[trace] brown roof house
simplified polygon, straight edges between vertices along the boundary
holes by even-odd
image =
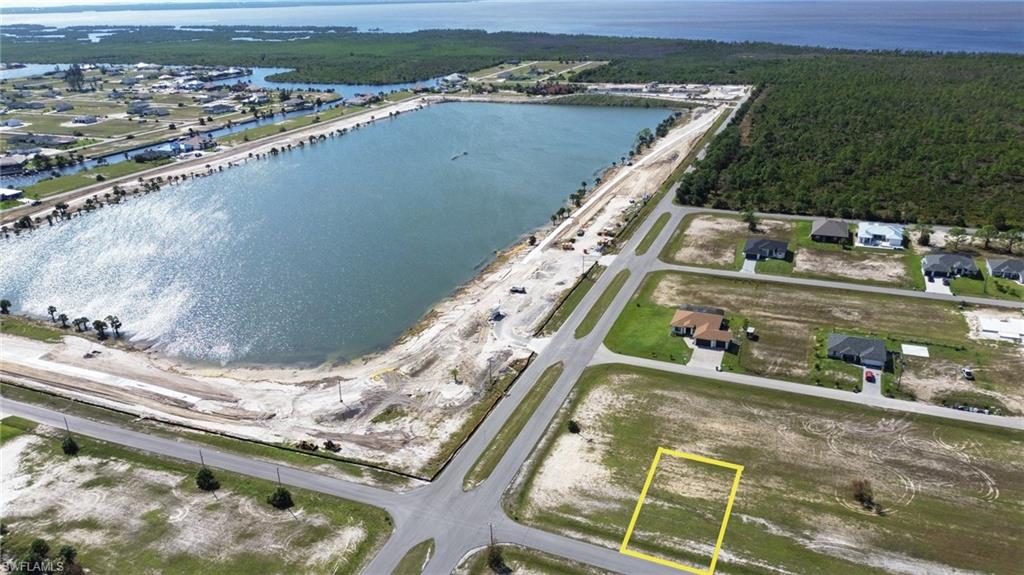
[[[683,305],[675,314],[670,324],[673,335],[693,338],[694,342],[697,346],[715,349],[728,349],[732,342],[732,336],[723,310],[717,308],[688,305]]]

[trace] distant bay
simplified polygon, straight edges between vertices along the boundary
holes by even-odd
[[[353,26],[363,31],[403,32],[439,28],[483,29],[489,31],[536,31],[560,33],[768,42],[840,48],[1024,53],[1024,1],[910,0],[762,1],[664,0],[483,0],[472,2],[427,2],[273,7],[113,10],[5,15],[5,24],[31,23],[52,26],[91,25],[145,25],[200,26],[204,25]]]

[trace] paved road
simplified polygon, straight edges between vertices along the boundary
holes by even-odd
[[[378,506],[391,513],[396,530],[364,571],[373,575],[388,575],[411,547],[428,538],[435,539],[435,554],[425,567],[425,573],[447,575],[469,553],[488,544],[491,527],[498,542],[516,543],[615,572],[678,575],[678,571],[620,554],[614,549],[590,544],[518,524],[505,515],[500,504],[503,493],[514,480],[584,369],[591,364],[612,361],[689,374],[696,368],[615,355],[603,348],[602,341],[617,317],[649,271],[663,269],[728,276],[739,273],[667,265],[656,258],[684,216],[700,210],[672,205],[673,194],[667,194],[652,213],[670,212],[670,219],[646,254],[637,256],[634,250],[658,218],[647,218],[559,331],[551,339],[509,393],[455,457],[435,482],[406,493],[396,493],[288,467],[203,448],[204,460],[212,466],[267,479],[275,479],[278,468],[284,483]],[[1022,423],[1004,418],[959,412],[910,402],[708,370],[699,370],[696,374],[737,385],[751,385],[888,409],[1020,429]],[[463,477],[548,366],[562,362],[563,372],[487,480],[468,492],[462,491]],[[145,434],[70,416],[72,431],[171,457],[198,462],[199,446]],[[620,270],[630,269],[630,276],[590,334],[578,340],[573,337],[576,327]],[[787,283],[926,297],[933,294],[759,274],[758,279]],[[2,411],[56,426],[63,425],[62,413],[5,400]],[[1008,302],[984,302],[993,305],[1004,305]]]

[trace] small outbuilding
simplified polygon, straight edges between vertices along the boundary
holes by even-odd
[[[884,369],[888,358],[888,353],[884,341],[880,339],[833,333],[828,335],[827,346],[827,357],[875,369]]]

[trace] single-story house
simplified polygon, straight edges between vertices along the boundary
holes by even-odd
[[[960,254],[938,253],[925,255],[922,261],[922,270],[927,277],[946,277],[950,278],[962,276],[971,277],[975,277],[979,275],[979,269],[973,260],[968,256]]]
[[[362,93],[357,93],[352,97],[345,99],[344,103],[349,106],[360,106],[375,103],[381,99],[377,96],[372,94]]]
[[[74,143],[78,140],[72,136],[41,134],[33,134],[13,134],[8,137],[8,142],[16,144],[26,143],[38,146],[51,147],[75,144]]]
[[[207,134],[201,134],[173,142],[169,144],[171,150],[176,154],[185,153],[212,148],[216,146],[216,142],[212,137]]]
[[[6,156],[0,157],[0,175],[15,174],[20,174],[24,169],[30,158],[25,155],[10,155]]]
[[[980,335],[985,338],[1011,342],[1016,343],[1024,343],[1024,318],[1003,318],[982,316],[979,320]]]
[[[57,102],[53,107],[54,111],[59,112],[63,112],[68,111],[73,109],[75,107],[71,103],[67,102]]]
[[[283,102],[282,107],[286,110],[295,110],[306,109],[312,107],[312,103],[307,101],[300,97],[295,97],[297,98],[292,98]]]
[[[165,116],[169,115],[169,109],[162,107],[148,107],[142,111],[142,115],[147,116]]]
[[[5,127],[11,128],[23,126],[24,122],[16,118],[9,118],[0,122],[0,126]]]
[[[31,102],[13,101],[8,104],[8,107],[12,109],[42,109],[46,106],[41,102]]]
[[[80,115],[72,118],[72,123],[79,124],[93,124],[98,122],[98,118],[94,115]]]
[[[149,108],[150,104],[147,102],[139,100],[134,100],[128,104],[127,111],[128,114],[140,114]]]
[[[697,346],[715,349],[728,349],[732,341],[732,336],[728,329],[728,324],[723,310],[715,308],[699,306],[683,305],[675,314],[670,323],[672,334],[685,337],[692,337]]]
[[[746,241],[743,252],[746,259],[775,259],[786,260],[788,253],[788,243],[783,241],[764,238],[750,238]]]
[[[904,241],[905,231],[903,226],[898,224],[892,224],[865,222],[859,222],[857,230],[857,244],[870,247],[877,247],[891,249],[902,249],[904,246]]]
[[[825,219],[818,219],[813,222],[810,235],[812,240],[817,242],[846,243],[850,241],[850,227],[848,223],[839,220]]]
[[[16,199],[21,198],[23,193],[22,190],[8,188],[0,188],[0,201],[4,201]]]
[[[1024,259],[987,259],[987,265],[990,276],[1019,281],[1024,284]]]
[[[884,341],[877,338],[870,338],[832,333],[828,335],[827,346],[827,357],[834,359],[838,359],[845,362],[852,363],[875,369],[883,369],[887,363],[888,353]]]
[[[204,113],[213,115],[229,113],[236,111],[235,107],[227,104],[221,103],[212,104],[204,105],[203,108]]]

